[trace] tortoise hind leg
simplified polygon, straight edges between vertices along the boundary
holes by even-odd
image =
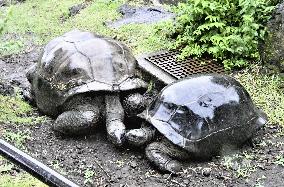
[[[81,135],[88,134],[93,131],[90,131],[93,129],[97,126],[102,119],[101,108],[103,106],[103,102],[101,97],[94,98],[88,97],[81,97],[83,98],[77,97],[75,97],[65,105],[64,112],[58,116],[53,126],[53,130],[60,133],[60,134],[69,135]]]
[[[168,142],[155,142],[150,144],[146,147],[146,155],[149,160],[161,170],[163,171],[167,171],[175,174],[181,171],[182,170],[182,166],[180,162],[175,159],[182,160],[188,159],[188,153],[185,151]]]

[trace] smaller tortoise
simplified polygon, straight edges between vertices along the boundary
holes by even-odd
[[[143,102],[143,94],[147,88],[147,84],[139,78],[140,72],[136,69],[137,65],[137,61],[127,47],[123,44],[112,39],[96,35],[89,32],[82,32],[78,30],[73,30],[49,42],[44,49],[37,64],[28,71],[27,75],[28,79],[31,84],[31,96],[40,110],[44,113],[51,116],[57,117],[53,127],[54,130],[61,133],[71,135],[78,135],[87,133],[102,121],[106,121],[107,131],[110,139],[115,145],[120,145],[124,142],[125,126],[123,122],[125,115],[139,113],[145,109]]]
[[[144,144],[152,139],[156,128],[165,138],[164,141],[151,143],[146,148],[146,157],[155,164],[159,169],[175,173],[181,170],[181,164],[176,160],[193,159],[207,159],[213,156],[219,155],[228,149],[232,149],[241,145],[253,136],[255,132],[267,122],[266,115],[255,107],[248,93],[241,84],[229,76],[209,74],[210,75],[200,75],[192,76],[169,85],[163,89],[156,99],[152,103],[140,116],[154,126],[146,126],[128,131],[126,135],[129,142],[134,145],[140,145]]]

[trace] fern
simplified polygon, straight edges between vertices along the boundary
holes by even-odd
[[[174,41],[173,45],[169,48],[174,49],[181,49],[180,59],[183,59],[189,56],[197,57],[206,56],[210,56],[215,59],[222,62],[226,69],[230,69],[234,67],[242,67],[248,65],[250,61],[258,60],[259,56],[258,51],[258,41],[264,39],[266,32],[265,24],[269,18],[276,2],[275,0],[187,0],[186,3],[180,3],[175,9],[177,16],[174,22],[165,24],[163,29],[159,28],[166,33],[166,36],[171,37]]]

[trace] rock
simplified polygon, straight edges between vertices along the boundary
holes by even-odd
[[[185,179],[184,178],[183,183],[187,185],[188,183],[189,185],[190,181],[189,179]]]
[[[6,4],[5,0],[0,0],[0,7],[3,6],[7,5]]]
[[[12,4],[15,4],[19,2],[20,3],[24,2],[26,0],[0,0],[0,7],[3,6],[8,6]]]
[[[0,79],[0,94],[5,95],[14,95],[15,93],[14,87],[9,83],[7,83],[5,82]]]
[[[130,162],[130,165],[132,168],[136,168],[138,164],[136,164],[138,163],[134,160]]]
[[[69,17],[74,16],[77,14],[83,9],[87,7],[85,3],[80,3],[82,4],[78,4],[73,6],[69,8]]]
[[[264,43],[261,43],[259,48],[261,59],[264,64],[268,69],[269,73],[284,73],[284,36],[283,38],[284,32],[284,2],[281,2],[283,3],[277,5],[273,13],[271,18],[267,24],[268,31],[268,35],[265,39]]]
[[[163,177],[165,179],[169,179],[170,177],[170,175],[168,174],[164,174]]]
[[[206,177],[210,176],[211,172],[211,168],[203,168],[202,173],[202,175]]]
[[[116,179],[122,179],[122,172],[119,170],[115,172]]]

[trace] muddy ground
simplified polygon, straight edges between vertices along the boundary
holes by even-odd
[[[31,138],[25,143],[26,151],[31,155],[47,165],[60,172],[81,186],[283,186],[284,180],[284,167],[276,163],[277,157],[283,155],[284,145],[284,137],[277,135],[278,130],[277,125],[267,125],[252,142],[245,145],[243,149],[226,156],[215,158],[209,161],[184,163],[185,171],[177,176],[173,176],[166,173],[160,173],[146,160],[143,149],[137,149],[127,146],[120,148],[116,148],[107,140],[105,129],[102,128],[92,135],[78,138],[65,138],[56,136],[50,127],[54,120],[47,117],[47,119],[44,123],[31,126],[18,125],[17,127],[10,125],[3,124],[5,129],[11,131],[22,131],[29,130]],[[36,47],[32,50],[21,54],[3,57],[0,60],[0,64],[2,85],[1,92],[5,94],[13,94],[12,91],[5,92],[13,86],[17,86],[24,90],[29,85],[24,75],[26,69],[37,60],[40,49],[40,47]],[[35,107],[34,116],[39,115]]]

